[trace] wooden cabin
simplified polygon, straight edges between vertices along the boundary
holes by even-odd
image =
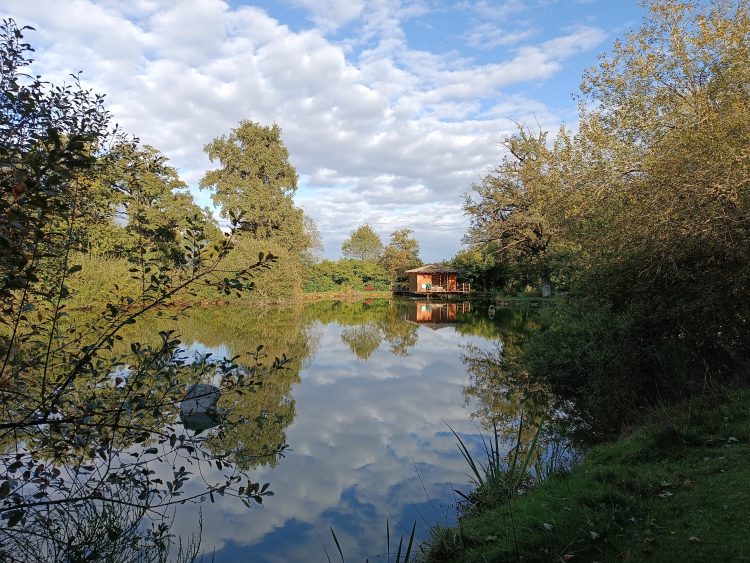
[[[469,284],[458,282],[458,278],[459,270],[446,266],[438,264],[430,264],[406,271],[409,281],[409,293],[439,293],[444,292],[459,293],[470,292]]]

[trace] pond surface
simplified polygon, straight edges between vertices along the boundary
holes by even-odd
[[[329,528],[333,528],[348,561],[375,560],[386,553],[386,522],[390,524],[391,537],[407,536],[416,520],[418,540],[426,539],[432,524],[455,522],[456,496],[452,489],[468,490],[467,466],[458,450],[451,428],[479,453],[482,414],[501,407],[511,419],[516,413],[512,404],[497,405],[497,397],[484,399],[472,375],[466,355],[516,345],[534,316],[527,310],[491,309],[482,302],[446,303],[388,300],[369,300],[361,302],[318,302],[290,308],[196,310],[177,321],[177,329],[187,350],[229,357],[256,349],[261,343],[269,357],[285,354],[292,359],[286,370],[274,373],[243,406],[251,423],[225,433],[221,441],[241,443],[246,452],[262,454],[281,442],[289,445],[283,457],[259,457],[250,464],[250,478],[260,483],[269,482],[275,496],[264,498],[263,506],[246,507],[235,497],[177,507],[171,532],[184,538],[195,532],[202,515],[202,548],[209,557],[215,552],[215,561],[327,561],[326,549],[334,561],[340,559]],[[219,469],[202,469],[205,481],[219,480]],[[146,322],[141,328],[145,336],[151,329]]]

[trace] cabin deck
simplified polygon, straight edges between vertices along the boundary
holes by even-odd
[[[407,288],[402,289],[392,289],[392,293],[397,296],[416,297],[430,299],[450,298],[456,296],[465,297],[469,296],[474,297],[482,297],[486,292],[480,292],[469,290],[464,290],[460,289],[454,290],[447,290],[443,289],[439,290],[429,290],[411,291]]]

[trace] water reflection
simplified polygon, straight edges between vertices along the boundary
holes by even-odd
[[[283,378],[271,377],[292,364],[284,359],[269,361],[259,348],[241,360],[199,352],[205,345],[186,346],[175,337],[174,322],[158,318],[139,328],[148,338],[138,339],[136,333],[125,334],[95,356],[87,359],[81,376],[61,382],[68,366],[51,365],[48,379],[24,365],[24,357],[35,353],[32,346],[18,347],[10,373],[17,376],[14,389],[2,385],[0,433],[0,554],[2,561],[48,560],[53,561],[155,561],[164,558],[170,547],[171,514],[176,506],[225,495],[245,506],[261,501],[271,491],[250,480],[248,470],[264,463],[272,465],[283,446],[283,430],[292,419],[278,421],[282,430],[246,438],[252,448],[243,448],[242,440],[232,434],[254,411],[258,427],[276,429],[264,402],[266,391]],[[185,403],[185,390],[196,383],[215,383],[221,396],[220,418],[208,424],[182,424],[180,405]],[[88,321],[83,313],[64,328]],[[188,538],[198,530],[197,521],[183,537]],[[267,399],[273,405],[285,402],[274,397]],[[46,393],[50,381],[57,387]]]
[[[216,407],[222,420],[180,424],[176,408],[150,422],[168,429],[166,442],[156,444],[155,458],[163,457],[161,447],[169,447],[171,434],[194,440],[192,456],[201,451],[211,462],[167,458],[167,464],[149,460],[150,480],[173,481],[173,468],[182,465],[198,478],[181,481],[180,492],[185,498],[208,500],[204,504],[179,506],[168,521],[176,537],[190,538],[203,514],[202,547],[218,561],[325,561],[319,533],[331,547],[327,528],[333,527],[349,560],[361,560],[383,554],[386,519],[395,535],[409,530],[416,519],[421,539],[426,537],[428,523],[455,514],[452,489],[466,482],[466,468],[445,421],[478,449],[480,442],[479,429],[471,415],[513,423],[521,396],[508,392],[498,401],[494,398],[503,383],[486,370],[492,354],[514,348],[532,319],[525,311],[498,309],[490,319],[487,304],[372,300],[364,302],[320,302],[283,308],[228,308],[193,311],[176,321],[156,318],[129,327],[123,341],[114,344],[114,353],[135,340],[155,347],[159,331],[174,330],[182,340],[180,351],[189,362],[199,358],[206,371],[194,380],[212,384],[212,370],[205,366],[231,357],[235,374],[255,381],[264,367],[281,358],[282,366],[256,384],[223,392]],[[205,492],[241,472],[253,483],[271,482],[275,497],[263,497],[263,510],[247,510],[241,499]]]
[[[461,319],[460,315],[466,315],[472,311],[471,302],[454,303],[450,302],[420,301],[414,301],[409,304],[408,311],[408,320],[436,329],[447,323],[457,323]]]
[[[328,529],[333,527],[349,560],[363,560],[384,553],[385,521],[390,521],[392,530],[407,532],[417,519],[419,537],[427,537],[427,523],[454,515],[453,487],[466,483],[466,468],[444,420],[478,448],[480,442],[479,428],[470,415],[482,405],[473,397],[465,404],[464,389],[472,383],[462,356],[463,345],[491,351],[497,338],[505,340],[530,322],[526,312],[498,310],[495,322],[487,317],[487,306],[474,308],[455,302],[455,322],[441,323],[442,329],[413,321],[420,304],[413,302],[377,300],[369,302],[320,302],[292,312],[304,321],[301,332],[318,343],[303,362],[291,393],[297,414],[285,433],[290,449],[276,467],[260,467],[252,474],[255,481],[271,481],[276,494],[260,513],[243,514],[228,503],[204,506],[204,545],[217,547],[216,561],[326,561],[321,539],[335,552]],[[184,510],[178,515],[175,531],[190,531],[196,515]],[[254,327],[248,323],[243,334],[250,341],[256,342]]]

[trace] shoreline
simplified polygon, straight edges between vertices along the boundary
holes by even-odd
[[[303,293],[298,296],[281,299],[255,301],[249,300],[205,299],[186,300],[175,298],[162,306],[166,309],[192,307],[206,308],[232,306],[248,307],[253,306],[287,306],[328,300],[347,301],[351,302],[369,299],[389,299],[398,298],[415,300],[415,297],[396,297],[391,290],[381,291],[372,291],[352,290],[349,291]],[[533,296],[472,297],[467,296],[465,300],[473,300],[492,301],[494,305],[503,308],[508,308],[521,306],[536,307],[552,303],[555,298],[545,298]],[[84,306],[71,306],[69,310],[91,311],[106,306],[105,302],[88,304]],[[432,301],[441,302],[440,297],[430,296]]]
[[[746,506],[750,503],[750,389],[725,389],[720,397],[706,397],[651,411],[649,420],[628,436],[593,447],[585,453],[582,462],[565,473],[554,475],[510,501],[478,512],[464,511],[456,527],[433,527],[432,539],[424,545],[425,561],[619,561],[688,561],[727,561],[750,560],[750,536],[747,532]]]

